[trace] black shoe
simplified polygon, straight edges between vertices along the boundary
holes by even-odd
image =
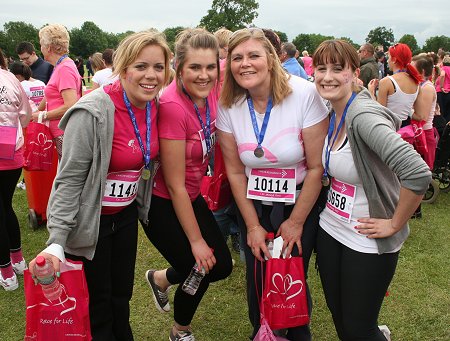
[[[231,237],[232,248],[234,252],[239,253],[240,253],[240,237],[239,233],[235,233],[237,234],[232,234]]]
[[[163,313],[168,312],[170,311],[170,307],[168,293],[170,286],[166,291],[162,291],[160,287],[154,282],[154,274],[156,270],[148,270],[145,275],[147,281],[152,291],[153,298],[155,303],[155,305],[159,311]]]
[[[419,212],[412,213],[414,214],[411,216],[411,219],[420,219],[422,218],[422,214],[420,210]]]

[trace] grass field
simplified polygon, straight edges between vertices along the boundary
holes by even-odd
[[[387,324],[391,330],[393,341],[450,341],[450,194],[441,193],[436,203],[423,206],[424,217],[420,220],[411,221],[411,235],[401,251],[397,271],[390,288],[390,294],[385,300],[378,324]],[[237,263],[229,279],[211,285],[201,304],[192,324],[197,340],[202,341],[233,341],[248,340],[250,326],[247,317],[245,290],[245,270],[237,254],[232,254]],[[146,269],[164,267],[168,265],[148,241],[140,230],[138,250],[134,294],[131,304],[131,322],[136,341],[147,340],[151,341],[167,340],[169,329],[172,323],[173,313],[161,314],[155,309],[144,275]],[[20,286],[18,290],[11,292],[0,291],[0,341],[18,341],[23,340],[25,324],[25,314],[23,280],[19,278]],[[311,326],[315,341],[335,341],[337,337],[328,311],[325,304],[318,276],[314,268],[312,258],[309,276],[314,302],[314,307]],[[27,216],[27,205],[25,191],[17,190],[14,199],[15,208],[21,225],[23,249],[26,259],[30,261],[44,246],[48,232],[43,228],[33,231],[28,227]]]

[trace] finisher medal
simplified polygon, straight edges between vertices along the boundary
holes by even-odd
[[[142,178],[145,180],[149,180],[151,176],[151,173],[149,169],[145,168],[144,168],[142,172]]]
[[[330,185],[330,180],[328,176],[324,175],[323,176],[321,180],[323,186],[326,187]]]
[[[254,151],[254,155],[258,158],[260,158],[264,156],[264,152],[263,148],[258,146]]]

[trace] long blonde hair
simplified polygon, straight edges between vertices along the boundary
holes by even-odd
[[[246,28],[234,32],[230,39],[227,60],[227,66],[225,71],[223,87],[221,91],[220,102],[224,107],[230,107],[240,99],[244,97],[247,91],[246,89],[241,87],[235,80],[231,71],[231,56],[233,51],[238,45],[251,39],[260,42],[265,50],[270,70],[270,86],[272,94],[273,104],[277,105],[292,92],[289,82],[290,77],[283,68],[275,50],[273,46],[265,36],[263,31],[258,28]]]

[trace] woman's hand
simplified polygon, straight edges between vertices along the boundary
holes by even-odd
[[[294,245],[297,245],[299,252],[300,257],[302,254],[301,242],[301,238],[303,230],[303,224],[295,223],[290,217],[281,224],[277,234],[277,236],[282,236],[283,242],[282,255],[285,255],[285,258],[289,258],[291,254]]]
[[[257,226],[251,227],[247,229],[247,243],[251,250],[254,256],[260,261],[264,261],[262,254],[268,259],[272,258],[271,257],[265,241],[266,239],[267,232],[262,226],[258,225]]]
[[[372,79],[368,84],[368,89],[374,99],[375,97],[376,88],[377,88],[379,84],[379,80],[377,79]]]
[[[358,233],[366,235],[366,237],[372,239],[389,237],[396,233],[397,229],[393,228],[392,219],[363,218],[358,219],[359,225],[355,226],[355,228],[358,232]]]
[[[213,268],[216,263],[216,260],[212,250],[211,249],[203,238],[199,240],[191,243],[191,249],[194,257],[198,265],[203,267],[207,274]]]
[[[32,114],[31,120],[35,122],[38,122],[38,118],[40,113],[42,112],[39,111],[37,111],[33,113]]]
[[[60,269],[60,259],[57,257],[51,254],[44,252],[40,252],[34,259],[30,261],[29,266],[29,270],[33,278],[35,277],[35,273],[34,273],[36,261],[37,256],[42,256],[48,260],[52,262],[54,270],[57,275],[57,277],[59,277]]]

